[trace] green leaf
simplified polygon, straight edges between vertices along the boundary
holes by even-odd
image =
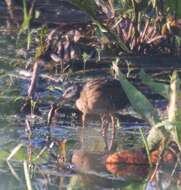
[[[169,85],[153,81],[155,80],[147,74],[142,70],[141,70],[139,74],[139,76],[143,83],[144,84],[148,86],[155,92],[159,94],[168,100],[169,100],[169,89],[170,89]]]
[[[151,126],[155,126],[155,124],[159,122],[159,116],[156,109],[154,109],[152,105],[148,99],[138,90],[130,83],[120,71],[118,65],[114,63],[113,64],[113,70],[115,71],[116,77],[120,82],[134,110],[142,116]]]

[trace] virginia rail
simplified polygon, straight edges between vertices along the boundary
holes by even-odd
[[[71,86],[66,90],[61,98],[61,100],[66,101],[71,99],[75,99],[76,106],[82,113],[82,123],[84,127],[85,125],[85,121],[87,114],[96,114],[100,115],[101,119],[101,124],[103,131],[104,136],[107,130],[109,120],[111,119],[112,127],[112,136],[116,135],[115,134],[115,118],[114,113],[122,109],[126,106],[127,106],[129,102],[127,97],[121,86],[120,82],[118,80],[105,78],[98,78],[96,79],[92,79],[87,82],[83,85],[77,84]]]

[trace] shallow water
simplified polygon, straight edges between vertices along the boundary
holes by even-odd
[[[84,130],[81,126],[80,117],[72,103],[65,106],[65,109],[58,114],[56,120],[53,121],[50,131],[47,125],[47,115],[51,104],[56,98],[62,94],[65,84],[42,81],[37,91],[37,96],[45,101],[40,103],[41,116],[36,116],[26,115],[19,112],[22,102],[21,98],[25,96],[30,82],[30,78],[24,77],[13,69],[25,69],[21,66],[28,60],[16,56],[15,38],[11,35],[2,33],[0,36],[0,137],[0,189],[13,190],[26,189],[23,165],[24,160],[28,160],[31,165],[31,181],[33,188],[38,190],[75,189],[115,189],[155,189],[156,185],[154,180],[147,184],[146,179],[152,171],[146,165],[140,166],[125,165],[115,169],[115,174],[104,165],[104,159],[108,153],[105,149],[105,143],[101,133],[100,120],[97,116],[90,117],[88,124]],[[128,116],[133,111],[129,108],[121,113],[120,120],[117,124],[116,144],[115,149],[117,151],[134,148],[138,148],[143,146],[141,140],[139,129],[140,127],[144,129],[146,134],[150,127],[141,120]],[[74,81],[76,80],[82,82],[86,80],[86,77],[90,78],[98,76],[108,76],[109,70],[103,71],[93,71],[86,75],[85,73],[76,75],[69,80]],[[158,185],[164,189],[170,188],[174,189],[176,184],[170,185],[171,181],[166,181],[164,177],[169,177],[166,172],[159,171],[163,173]],[[162,99],[152,99],[153,104],[162,112],[166,107],[166,101]],[[21,147],[11,159],[7,162],[6,160],[14,148]],[[61,88],[52,90],[46,86],[58,86]],[[65,161],[62,168],[62,159]],[[43,153],[40,152],[45,148]],[[108,141],[111,141],[109,136]],[[27,127],[30,126],[31,130]]]

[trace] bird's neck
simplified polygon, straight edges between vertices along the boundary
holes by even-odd
[[[78,89],[76,95],[75,99],[76,98],[77,100],[80,96],[83,86],[82,84],[79,84],[77,85]]]

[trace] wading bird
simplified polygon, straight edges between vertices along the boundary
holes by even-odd
[[[100,115],[101,120],[101,124],[103,132],[103,135],[105,135],[108,127],[109,122],[111,119],[112,133],[112,137],[116,136],[115,135],[115,118],[114,113],[126,107],[129,103],[128,99],[119,81],[114,79],[102,78],[98,78],[96,79],[92,79],[88,81],[83,85],[79,84],[75,84],[71,86],[66,90],[65,91],[59,101],[67,102],[69,100],[75,100],[76,107],[82,112],[82,125],[85,126],[86,116],[89,114],[96,114]],[[55,107],[50,111],[48,120],[51,121],[52,115],[54,115],[50,112],[54,112],[55,108]]]

